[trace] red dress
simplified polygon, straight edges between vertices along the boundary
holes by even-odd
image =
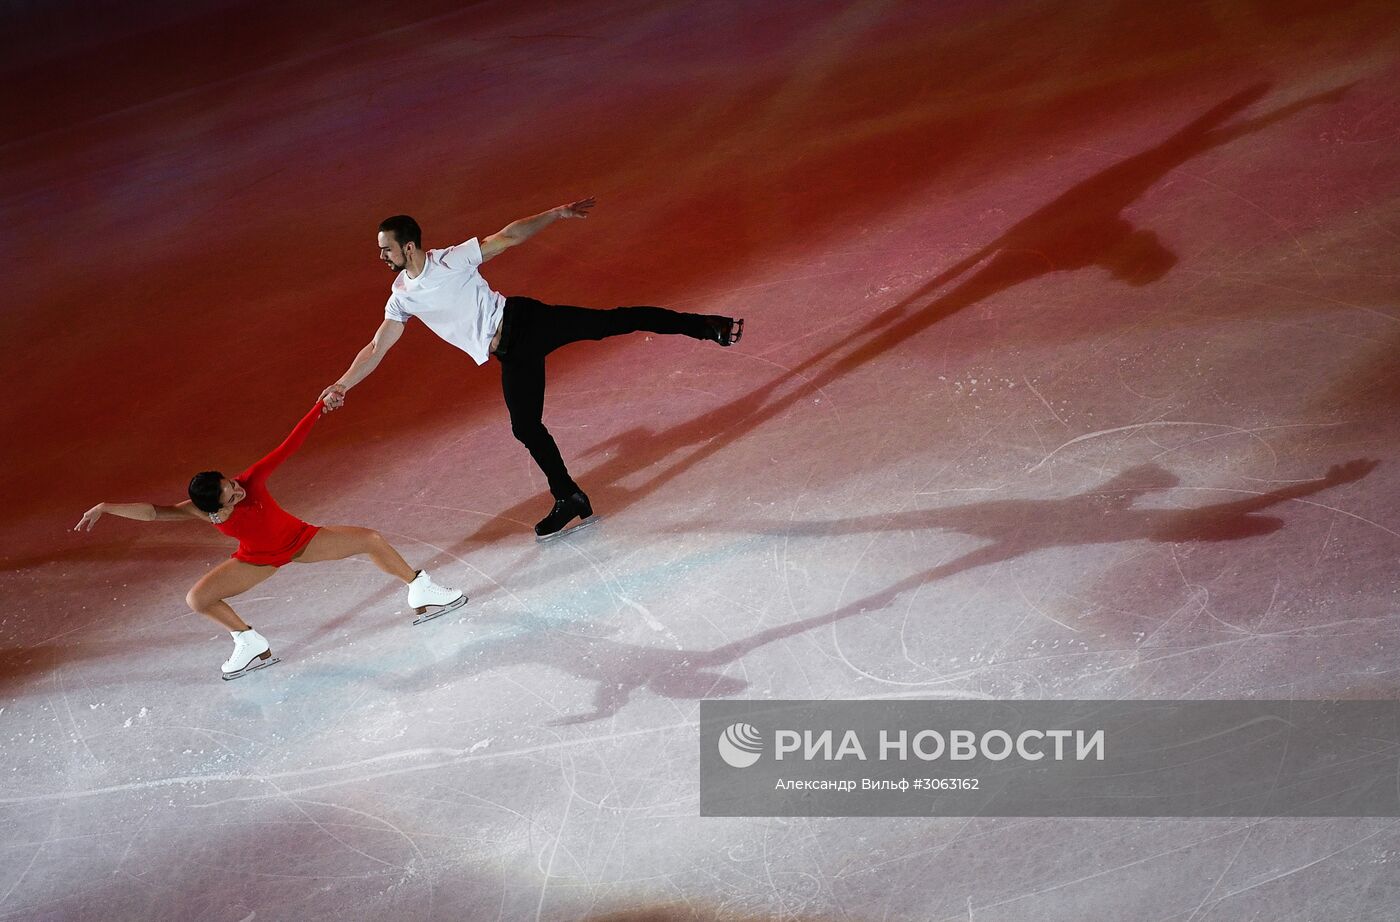
[[[320,528],[289,514],[278,505],[266,488],[266,481],[273,471],[299,448],[322,413],[322,403],[318,402],[277,448],[234,478],[246,491],[246,497],[234,507],[226,521],[214,525],[223,533],[239,540],[239,546],[231,557],[251,564],[279,566],[288,564],[311,540]]]

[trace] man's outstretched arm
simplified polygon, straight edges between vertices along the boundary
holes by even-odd
[[[325,389],[320,398],[328,410],[338,409],[343,403],[345,394],[365,378],[378,366],[384,355],[398,340],[402,334],[405,323],[387,318],[381,324],[371,341],[361,349],[345,373],[333,384]]]
[[[512,222],[498,232],[487,237],[480,243],[483,262],[511,247],[520,244],[557,220],[569,218],[586,218],[589,211],[595,206],[596,202],[592,196],[566,205],[562,205],[539,214]]]

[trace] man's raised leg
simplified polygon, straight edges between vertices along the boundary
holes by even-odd
[[[666,335],[674,334],[731,345],[739,340],[743,321],[725,317],[684,313],[653,306],[622,307],[604,310],[562,305],[549,306],[531,298],[514,297],[507,300],[505,322],[507,327],[496,355],[502,367],[502,386],[515,437],[525,445],[546,477],[556,502],[550,513],[534,527],[541,538],[558,532],[575,518],[588,519],[593,515],[591,503],[569,475],[557,445],[542,422],[545,386],[545,356],[558,347],[581,340],[595,340],[642,331]]]
[[[742,330],[742,321],[720,316],[685,313],[654,306],[636,306],[607,309],[593,309],[567,305],[543,306],[536,322],[540,343],[545,353],[573,341],[596,340],[637,332],[648,332],[664,335],[682,335],[727,345],[737,342]]]

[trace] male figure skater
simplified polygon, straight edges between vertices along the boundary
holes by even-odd
[[[639,331],[684,335],[730,347],[742,337],[743,320],[714,315],[698,315],[649,306],[623,307],[606,310],[547,305],[525,296],[502,297],[479,274],[480,264],[529,238],[559,219],[585,218],[596,201],[588,198],[513,222],[480,242],[476,237],[444,249],[422,250],[421,229],[413,217],[398,215],[385,219],[378,228],[379,257],[396,275],[382,322],[371,341],[359,352],[345,373],[321,395],[330,410],[342,405],[347,392],[367,377],[401,336],[406,323],[415,316],[446,341],[466,352],[480,366],[493,354],[501,365],[502,389],[514,436],[523,443],[546,477],[555,501],[551,512],[534,527],[540,537],[556,534],[577,517],[581,523],[594,513],[588,498],[569,474],[555,442],[542,421],[545,385],[545,356],[558,347],[581,340],[594,340]]]

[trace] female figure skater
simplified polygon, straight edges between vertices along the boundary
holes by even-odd
[[[319,401],[277,448],[231,480],[216,470],[195,474],[188,487],[189,499],[172,506],[100,503],[86,512],[74,530],[90,530],[104,513],[142,521],[208,520],[223,533],[240,540],[233,555],[203,576],[185,596],[189,607],[228,628],[234,640],[234,652],[222,667],[224,680],[237,678],[250,671],[276,663],[266,639],[244,622],[226,601],[260,584],[287,562],[310,563],[337,560],[361,554],[368,555],[380,569],[408,585],[408,603],[420,616],[415,625],[461,607],[468,599],[462,592],[435,584],[426,572],[412,570],[400,555],[376,530],[346,525],[313,526],[283,511],[268,491],[265,483],[274,470],[302,445],[316,421],[327,409]]]

